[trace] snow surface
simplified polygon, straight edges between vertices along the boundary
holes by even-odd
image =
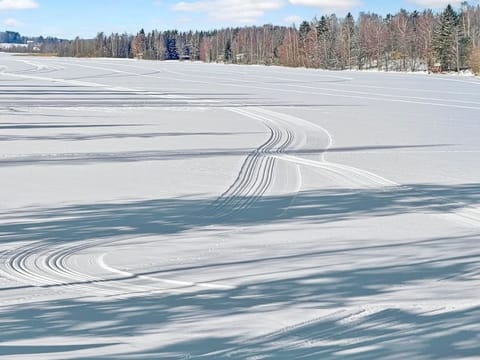
[[[480,116],[480,81],[476,78],[351,72],[328,72],[288,68],[126,60],[20,57],[0,53],[0,359],[186,359],[190,358],[273,359],[443,359],[480,358]]]

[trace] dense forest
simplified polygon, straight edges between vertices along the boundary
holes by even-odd
[[[40,52],[55,53],[60,56],[89,57],[138,58],[157,60],[198,60],[208,62],[277,65],[341,70],[346,69],[369,69],[376,68],[387,71],[456,71],[471,69],[475,74],[480,74],[480,5],[473,6],[464,1],[458,10],[449,5],[440,13],[431,10],[409,12],[405,10],[384,17],[373,13],[362,13],[355,19],[350,13],[341,18],[333,14],[303,22],[298,26],[278,26],[270,25],[233,28],[211,31],[156,31],[146,32],[142,29],[135,35],[114,33],[110,34],[99,33],[95,39],[83,39],[46,41],[41,44]]]

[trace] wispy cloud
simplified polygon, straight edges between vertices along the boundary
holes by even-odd
[[[418,5],[425,7],[434,8],[441,8],[445,7],[449,4],[454,5],[460,5],[465,0],[409,0],[409,2]]]
[[[254,23],[264,16],[267,11],[276,10],[282,8],[285,4],[284,0],[202,0],[198,1],[188,2],[184,1],[176,3],[172,8],[174,11],[185,12],[190,12],[205,13],[210,19],[220,21],[230,21],[238,23]]]
[[[293,5],[312,7],[331,10],[340,9],[338,10],[352,9],[360,4],[360,0],[288,0]]]
[[[292,15],[284,18],[284,22],[288,24],[300,24],[298,23],[302,22],[303,18],[297,15]]]
[[[13,28],[20,27],[24,25],[24,23],[16,19],[12,18],[6,18],[3,23],[6,27]]]
[[[18,10],[22,10],[38,8],[39,4],[34,0],[0,0],[0,11]]]

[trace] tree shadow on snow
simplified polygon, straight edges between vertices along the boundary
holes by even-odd
[[[410,312],[392,307],[350,319],[348,313],[317,319],[260,337],[249,337],[208,335],[209,322],[216,318],[233,319],[250,314],[261,320],[267,305],[271,311],[294,307],[334,310],[348,307],[354,299],[373,299],[378,295],[394,293],[399,287],[448,279],[471,282],[469,276],[480,260],[478,253],[448,254],[441,258],[430,257],[423,260],[406,257],[399,263],[365,264],[358,268],[336,269],[322,266],[322,257],[333,255],[329,251],[313,250],[307,253],[255,258],[223,263],[219,261],[202,265],[138,274],[152,277],[214,270],[219,274],[225,273],[229,266],[237,265],[253,269],[278,269],[283,264],[295,262],[306,272],[283,274],[228,289],[168,292],[94,301],[84,299],[51,301],[7,307],[0,311],[0,341],[34,340],[49,337],[96,338],[96,343],[58,347],[0,346],[0,355],[29,355],[38,353],[82,350],[114,345],[122,338],[141,336],[166,329],[172,324],[206,330],[202,333],[186,334],[186,340],[150,344],[151,349],[141,353],[124,350],[112,356],[98,356],[97,359],[222,358],[244,359],[249,358],[300,359],[349,358],[353,359],[394,358],[445,359],[477,356],[479,352],[480,307],[436,313]],[[75,243],[90,239],[113,238],[120,235],[134,236],[179,234],[213,227],[238,226],[244,227],[274,223],[317,224],[330,224],[363,217],[390,216],[412,213],[444,213],[480,203],[480,184],[466,184],[454,186],[413,184],[404,187],[370,190],[347,191],[343,189],[304,192],[295,196],[276,196],[260,198],[244,211],[222,207],[225,217],[211,209],[215,199],[201,198],[179,198],[109,204],[81,205],[11,214],[1,214],[0,241],[38,241],[46,243]],[[476,239],[473,235],[467,237],[426,239],[416,243],[392,244],[336,250],[345,253],[365,250],[373,252],[382,248],[402,253],[402,248],[433,249],[437,246],[451,246],[452,250]],[[105,285],[121,283],[132,279],[120,277],[104,281]],[[78,284],[99,286],[104,284],[88,280]]]
[[[151,349],[145,352],[124,351],[113,356],[95,357],[99,359],[157,359],[161,358],[176,359],[192,357],[246,359],[244,358],[305,359],[344,358],[358,359],[411,357],[425,359],[452,359],[478,355],[478,334],[480,330],[480,307],[435,313],[420,310],[411,312],[387,306],[377,312],[361,314],[355,318],[348,310],[334,311],[347,305],[352,297],[356,299],[390,291],[395,287],[424,280],[436,280],[443,276],[464,271],[466,262],[459,261],[455,266],[449,264],[455,259],[445,259],[434,264],[411,263],[404,266],[369,267],[359,270],[324,272],[319,269],[316,275],[269,281],[262,281],[228,290],[208,290],[189,292],[148,294],[143,296],[92,301],[82,299],[50,301],[12,307],[0,311],[0,332],[2,341],[34,340],[49,337],[93,338],[100,342],[90,347],[107,346],[117,343],[119,338],[131,339],[177,326],[181,329],[192,327],[192,333],[173,335],[169,341],[148,344]],[[258,337],[220,336],[221,331],[209,336],[212,319],[232,319],[232,326],[250,326],[237,323],[240,316],[249,315],[260,321],[265,315],[265,304],[271,312],[294,306],[307,310],[331,309],[331,315],[284,328],[277,332]],[[43,349],[17,346],[4,348],[8,355],[32,354]],[[57,348],[52,344],[53,351],[73,351],[81,349],[77,346]],[[330,284],[311,282],[315,279],[332,279]],[[268,315],[266,321],[273,321]]]
[[[286,222],[322,224],[339,222],[362,217],[391,216],[412,213],[447,213],[480,204],[480,184],[444,185],[415,184],[376,190],[357,190],[335,189],[319,191],[302,192],[296,195],[272,196],[251,199],[239,196],[227,198],[221,208],[215,209],[217,199],[201,198],[180,198],[136,201],[121,203],[89,204],[49,209],[27,210],[12,214],[8,213],[0,214],[0,220],[7,220],[0,225],[0,242],[19,241],[32,241],[67,242],[110,237],[121,235],[151,235],[174,234],[216,226],[252,226],[272,223]],[[247,209],[236,209],[238,202],[251,204]],[[26,220],[15,220],[19,217]]]
[[[217,149],[194,150],[189,149],[150,151],[104,152],[78,153],[76,154],[30,155],[18,157],[9,157],[5,159],[0,159],[0,166],[56,165],[70,166],[75,165],[82,165],[96,163],[125,163],[151,161],[188,160],[199,158],[207,158],[233,156],[237,157],[242,156],[247,156],[253,154],[252,149],[248,148],[242,148],[230,149],[221,148]],[[281,154],[302,156],[303,155],[319,155],[329,153],[358,152],[365,151],[379,151],[397,149],[408,149],[431,148],[452,145],[446,144],[433,144],[429,145],[399,145],[377,146],[340,147],[328,149],[318,148],[313,149],[291,150],[286,150]],[[94,140],[98,138],[120,138],[129,137],[134,138],[140,136],[133,133],[129,134],[118,134],[88,135],[83,137],[79,135],[75,138],[59,135],[55,137],[55,140]],[[207,133],[191,133],[208,136],[213,135],[248,135],[248,133],[220,133],[211,132]],[[181,134],[187,135],[190,133],[151,133],[152,137],[159,136],[181,136]],[[15,140],[15,136],[11,137],[0,137],[0,141]],[[41,140],[41,137],[26,138],[18,140]],[[53,140],[50,136],[45,140]],[[121,126],[134,126],[129,124]]]

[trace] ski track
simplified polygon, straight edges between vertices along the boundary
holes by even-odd
[[[242,108],[223,106],[225,110],[262,123],[268,131],[268,139],[245,158],[233,183],[213,203],[205,217],[233,217],[250,208],[263,197],[268,196],[281,176],[277,172],[279,160],[296,168],[297,187],[291,190],[292,202],[301,188],[302,168],[309,167],[350,184],[352,189],[380,189],[387,191],[398,189],[408,190],[410,188],[368,171],[337,163],[329,162],[325,155],[334,144],[332,135],[323,127],[296,117],[261,108],[246,107]],[[192,291],[196,289],[207,289],[226,290],[234,289],[232,285],[178,280],[141,275],[114,267],[106,262],[107,253],[90,255],[89,263],[111,274],[107,277],[93,276],[79,271],[70,264],[83,252],[111,243],[112,239],[90,239],[74,244],[53,244],[46,241],[37,241],[0,253],[0,274],[12,280],[41,288],[63,287],[98,297],[124,297],[159,292]],[[264,335],[249,339],[245,345],[228,348],[219,352],[206,353],[202,356],[221,356],[229,358],[241,358],[253,352],[266,342],[274,343],[279,338],[289,334],[294,337],[296,331],[326,320],[345,321],[362,315],[366,310],[362,308],[355,312],[343,310],[284,327]],[[22,72],[7,72],[8,68],[2,67],[0,74],[21,79],[59,82],[77,86],[100,88],[121,92],[126,91],[144,96],[159,97],[144,90],[105,85],[99,83],[46,77],[35,74],[49,74],[66,70],[65,66],[73,64],[59,61],[49,65],[21,60],[26,65],[32,67]],[[446,99],[405,96],[394,96],[376,93],[370,93],[366,96],[357,91],[339,90],[288,84],[290,88],[308,89],[321,95],[439,106],[479,110],[478,103],[470,101],[450,100],[448,104],[437,103]],[[456,218],[476,226],[480,223],[480,209],[469,207],[464,204],[451,204],[450,218]],[[327,140],[327,144],[317,144],[323,151],[317,160],[288,154],[290,150],[301,150],[305,144],[317,141],[320,137]],[[164,79],[164,74],[157,76],[82,64],[73,65],[98,70],[108,70],[115,74]],[[315,333],[315,338],[325,341],[356,331],[349,329],[331,334],[329,328]],[[275,90],[269,87],[252,85],[255,81],[243,80],[249,85],[229,84],[233,87],[251,87],[267,90]],[[276,91],[299,93],[303,91],[275,88]],[[186,76],[163,68],[162,73],[169,73],[176,76]],[[316,340],[303,337],[296,345]],[[193,97],[185,96],[177,99],[195,102]],[[180,79],[187,82],[205,84],[205,81]],[[369,324],[362,327],[363,331],[379,324]],[[338,81],[352,81],[346,77],[336,77]],[[336,94],[321,92],[317,90],[333,90]],[[210,76],[195,75],[213,80]],[[129,64],[119,64],[125,66],[136,67]],[[462,81],[453,79],[441,79],[452,81]],[[399,334],[408,330],[397,330]],[[360,325],[362,320],[354,320]]]
[[[473,101],[454,100],[447,98],[441,98],[418,97],[394,95],[389,95],[381,93],[374,93],[353,91],[292,84],[282,84],[283,86],[297,88],[309,89],[309,91],[301,90],[297,90],[279,87],[274,87],[258,86],[256,80],[249,80],[237,79],[236,84],[218,82],[216,77],[200,75],[196,73],[181,73],[164,68],[163,71],[176,77],[163,77],[171,80],[208,85],[214,83],[218,85],[227,85],[231,87],[252,88],[263,90],[286,92],[301,94],[315,94],[332,97],[339,97],[355,99],[360,99],[380,101],[426,105],[474,110],[480,110],[480,106],[466,106],[469,105],[479,105],[479,101],[471,102]],[[348,83],[353,78],[328,75],[322,75],[323,77],[327,76],[338,79],[333,83],[342,84]],[[258,76],[256,77],[265,78],[273,78],[277,80],[288,81],[288,78],[280,77]],[[206,78],[209,81],[199,80],[193,80],[192,77]],[[436,79],[439,80],[450,80],[460,82],[466,82],[462,80],[448,79]],[[122,66],[137,67],[133,65],[120,64]],[[453,105],[448,103],[453,101]],[[238,83],[244,83],[244,85]]]
[[[321,126],[296,117],[261,108],[235,108],[225,107],[226,110],[263,123],[269,133],[269,138],[245,159],[234,182],[212,205],[211,209],[207,210],[207,217],[231,217],[240,212],[248,210],[274,186],[277,160],[300,166],[296,183],[300,182],[302,167],[311,167],[349,183],[352,189],[383,189],[387,191],[397,188],[408,190],[408,188],[371,172],[353,167],[327,161],[325,155],[333,145],[333,136]],[[73,246],[45,244],[41,242],[27,245],[1,257],[5,267],[2,271],[10,278],[35,286],[76,286],[100,296],[112,295],[112,291],[123,294],[131,291],[135,293],[159,290],[156,286],[136,286],[130,283],[121,283],[113,279],[87,275],[72,269],[68,264],[70,259],[81,252],[101,245],[103,241],[85,241]],[[451,209],[462,209],[452,211],[453,216],[474,225],[480,223],[480,210],[456,204]],[[300,150],[303,144],[317,142],[318,147],[324,149],[317,161],[287,154],[289,150]],[[161,282],[191,287],[198,286],[195,282],[179,282],[175,280],[163,279]],[[126,90],[140,92],[142,90],[113,87],[116,92]],[[100,83],[81,83],[86,86],[106,87]],[[136,279],[135,274],[125,272],[126,278]],[[320,138],[327,138],[327,144],[318,144]],[[293,189],[291,193],[293,201],[299,189]],[[102,67],[79,65],[89,68],[107,70]],[[159,282],[150,277],[140,277],[155,283]],[[116,73],[140,75],[133,73],[115,70]],[[35,70],[40,71],[46,68],[38,65]],[[103,263],[104,270],[113,269]],[[64,68],[56,67],[51,71],[57,71]],[[102,265],[98,258],[94,263]],[[120,271],[112,271],[118,275]],[[37,76],[30,77],[38,80]],[[206,287],[206,283],[199,287]]]
[[[4,255],[5,273],[11,278],[21,282],[37,286],[70,286],[77,285],[83,290],[100,295],[113,295],[102,291],[98,288],[109,290],[121,289],[122,293],[136,288],[130,284],[110,283],[110,279],[86,275],[72,269],[68,264],[69,259],[81,252],[102,245],[103,241],[93,241],[85,241],[75,246],[63,245],[58,247],[40,242],[21,247],[10,253]],[[236,180],[225,193],[221,195],[213,205],[213,210],[209,216],[213,218],[220,216],[226,217],[246,209],[251,206],[268,191],[274,179],[274,171],[276,159],[272,154],[282,153],[295,140],[292,130],[279,128],[273,120],[246,110],[234,109],[228,109],[242,115],[257,119],[265,122],[270,131],[270,135],[267,141],[247,157]],[[175,284],[182,286],[212,288],[221,287],[225,288],[229,285],[222,285],[188,282],[181,282],[171,279],[158,279],[142,276],[140,278],[154,283],[159,282]],[[135,292],[159,290],[156,286],[149,287],[143,286]],[[113,269],[100,260],[95,261],[105,270]],[[129,278],[137,278],[135,274],[123,272]],[[119,274],[119,270],[113,272]]]
[[[274,179],[274,175],[276,159],[272,154],[279,154],[285,152],[294,140],[294,134],[292,130],[287,128],[282,129],[274,119],[265,117],[257,114],[251,110],[231,108],[229,110],[252,119],[260,121],[269,129],[270,136],[268,140],[248,156],[244,162],[236,179],[229,189],[220,196],[213,205],[214,216],[230,216],[232,212],[244,210],[250,206],[266,193],[271,186]]]
[[[275,181],[275,166],[277,161],[283,161],[297,165],[311,167],[338,177],[349,184],[352,189],[383,189],[389,191],[409,188],[365,170],[330,162],[325,159],[325,154],[333,145],[333,138],[329,132],[319,125],[311,123],[299,118],[260,108],[227,108],[227,110],[263,123],[269,130],[269,138],[245,159],[234,182],[212,205],[211,209],[207,210],[206,218],[233,217],[254,205],[262,196],[267,196]],[[166,283],[189,287],[216,287],[212,284],[178,281],[173,279],[159,279],[143,276],[138,277],[132,273],[114,269],[98,258],[94,261],[100,267],[113,273],[125,275],[126,279],[117,282],[115,278],[109,278],[87,275],[72,269],[68,262],[75,256],[86,250],[102,245],[106,240],[91,240],[73,246],[66,244],[57,246],[40,242],[20,247],[12,253],[4,254],[1,258],[5,266],[4,272],[11,278],[21,282],[37,286],[77,286],[81,289],[100,296],[118,294],[149,292],[158,290],[156,283]],[[326,138],[327,142],[319,160],[313,160],[287,154],[285,151],[302,149],[295,144],[305,144],[309,142],[308,137],[313,139]],[[463,204],[451,204],[451,214],[462,221],[475,225],[480,222],[480,213],[477,209],[469,208]],[[133,285],[129,279],[141,279],[149,281],[151,285]],[[297,189],[293,189],[291,194],[293,202]],[[220,285],[225,288],[230,285]]]
[[[248,156],[241,168],[238,177],[225,193],[220,196],[214,204],[212,216],[230,216],[234,213],[247,209],[251,206],[268,191],[272,184],[274,176],[276,158],[272,154],[283,153],[294,140],[294,135],[291,129],[282,129],[275,120],[247,110],[231,108],[227,110],[264,122],[270,132],[270,137],[266,142]],[[81,289],[101,295],[106,295],[98,291],[99,283],[104,283],[106,279],[83,274],[68,267],[68,259],[82,251],[98,246],[96,241],[74,246],[62,247],[58,249],[47,244],[39,244],[35,243],[18,249],[8,256],[5,262],[5,272],[9,277],[25,283],[41,286],[80,284]],[[72,80],[54,80],[82,86],[104,87],[116,91],[142,91],[137,89],[109,87],[102,84]],[[34,75],[9,74],[8,75],[39,80],[52,80]],[[115,288],[121,287],[121,290],[133,289],[130,284],[125,287],[118,284],[110,285],[101,284],[102,287]],[[29,62],[26,63],[34,67],[33,72],[39,72],[47,67]],[[148,76],[135,73],[115,70],[115,73],[139,76]],[[100,70],[109,70],[102,67],[83,65],[77,65],[82,67]],[[189,286],[198,286],[194,283],[176,283]],[[113,269],[103,263],[102,269]],[[62,70],[64,67],[55,67],[52,71]],[[135,278],[134,274],[128,273],[129,277]],[[154,280],[149,277],[143,277],[143,279]],[[168,280],[174,283],[176,280]]]
[[[249,80],[237,79],[237,83],[225,83],[219,82],[217,77],[208,76],[191,73],[186,74],[170,70],[165,66],[161,67],[162,75],[159,76],[116,69],[112,69],[112,63],[107,61],[102,63],[106,65],[110,65],[110,67],[97,66],[82,64],[81,61],[73,60],[70,62],[62,62],[57,60],[55,63],[59,69],[67,65],[99,70],[103,70],[125,75],[176,81],[206,85],[210,86],[211,84],[222,85],[228,85],[229,87],[252,88],[263,90],[286,92],[298,94],[315,94],[324,96],[345,98],[370,100],[422,105],[473,110],[480,110],[479,101],[468,101],[445,98],[418,97],[354,91],[293,84],[281,84],[288,88],[276,87],[257,86],[257,80]],[[102,87],[114,91],[130,91],[139,93],[142,90],[119,87],[113,87],[103,84],[73,80],[50,78],[45,78],[4,72],[4,75],[14,76],[35,79],[69,83],[73,85],[84,86]],[[337,79],[337,83],[351,82],[352,78],[332,75],[321,75]],[[145,70],[146,69],[132,64],[123,64],[118,62],[113,65]],[[431,80],[442,80],[459,82],[476,83],[463,80],[442,78],[431,78]],[[291,79],[282,77],[260,76],[260,78],[270,78],[278,80],[287,81]],[[192,77],[209,79],[207,80],[194,80]],[[172,77],[165,76],[165,73],[175,75]],[[292,88],[306,89],[304,90],[296,90]]]

